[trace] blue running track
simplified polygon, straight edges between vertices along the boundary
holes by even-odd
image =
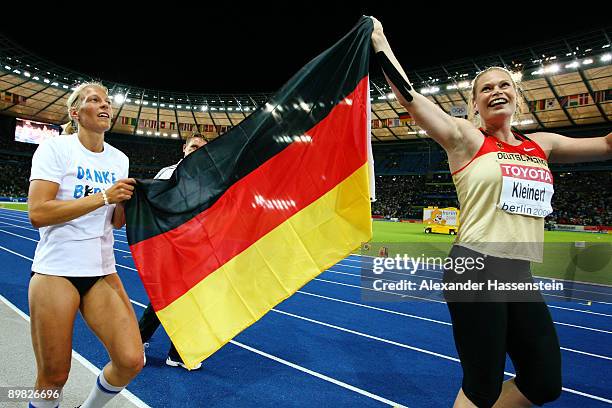
[[[360,269],[370,261],[357,255],[351,255],[323,273],[269,313],[204,362],[201,370],[190,372],[164,365],[169,341],[162,328],[154,335],[147,350],[147,366],[127,389],[151,407],[205,406],[209,407],[326,406],[372,407],[394,405],[413,407],[451,407],[461,381],[461,369],[453,341],[449,315],[445,304],[441,300],[363,303],[361,293]],[[574,302],[561,301],[553,296],[546,296],[562,347],[564,392],[559,400],[548,406],[561,407],[603,407],[612,405],[612,287],[573,283]],[[27,291],[32,260],[39,235],[29,222],[25,212],[0,209],[0,294],[28,315]],[[130,255],[124,230],[115,231],[115,254],[119,273],[139,317],[148,301]],[[79,317],[74,330],[74,349],[99,369],[109,360],[105,350]],[[441,279],[441,271],[424,269],[407,279]],[[509,360],[506,369],[507,378],[515,372]]]

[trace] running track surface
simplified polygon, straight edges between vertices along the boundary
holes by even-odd
[[[204,362],[201,370],[191,372],[165,366],[169,340],[161,327],[154,335],[147,350],[147,366],[127,388],[150,407],[203,406],[219,407],[310,406],[315,405],[365,407],[400,405],[411,407],[437,407],[451,406],[461,382],[461,369],[453,341],[448,310],[443,302],[432,300],[366,303],[362,301],[360,271],[372,261],[357,255],[351,255],[314,279]],[[612,287],[573,283],[574,302],[563,301],[553,296],[546,296],[562,347],[564,393],[559,400],[548,406],[561,407],[602,407],[612,405]],[[0,295],[28,315],[27,290],[33,256],[39,235],[29,222],[25,212],[0,209]],[[139,318],[148,300],[130,256],[124,229],[115,232],[115,254],[118,271]],[[75,325],[73,349],[99,369],[109,361],[105,350],[79,317]],[[400,277],[417,282],[425,278],[436,280],[441,278],[441,271],[422,269],[416,275]],[[509,360],[506,366],[506,379],[515,373]]]

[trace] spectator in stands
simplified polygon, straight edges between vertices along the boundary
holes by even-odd
[[[445,155],[438,161],[439,154],[432,154],[431,167],[415,167],[404,162],[414,161],[415,153],[410,149],[410,154],[396,153],[400,168],[407,168],[422,175],[402,176],[389,176],[385,175],[398,173],[386,165],[386,153],[375,151],[376,172],[383,175],[376,178],[377,192],[377,200],[372,207],[373,214],[390,216],[395,213],[400,218],[421,219],[420,207],[431,205],[442,207],[449,206],[458,206],[454,187],[448,185],[448,190],[429,186],[425,174],[429,171],[448,169],[448,162]],[[591,172],[586,168],[582,171],[563,172],[554,176],[556,185],[553,200],[553,212],[548,218],[562,224],[574,223],[581,225],[612,225],[612,197],[608,193],[612,188],[612,173],[603,171]],[[155,162],[163,164],[176,163],[180,157],[177,140],[135,137],[128,140],[109,138],[113,146],[117,147],[130,158],[130,176],[138,178],[153,178],[159,170],[159,166],[152,166],[152,157],[155,157]],[[38,145],[16,142],[13,134],[3,132],[0,136],[0,184],[0,196],[22,198],[27,196],[29,171],[31,164],[31,156]],[[415,152],[426,158],[417,160],[425,165],[428,161],[428,150]],[[430,199],[425,196],[436,193],[447,195],[447,199]],[[440,175],[448,179],[434,178],[435,183],[451,182],[450,174]],[[580,192],[579,206],[575,201]]]

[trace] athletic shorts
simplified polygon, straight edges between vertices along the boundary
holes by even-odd
[[[561,359],[559,343],[550,313],[540,293],[527,295],[528,301],[517,301],[512,294],[473,291],[465,295],[444,291],[451,317],[455,343],[463,371],[462,389],[467,397],[480,408],[493,406],[501,391],[505,371],[512,371],[511,366],[506,367],[506,353],[510,357],[517,375],[515,381],[518,388],[533,404],[540,405],[558,398],[561,391]],[[444,271],[444,282],[485,281],[489,279],[501,279],[511,281],[532,279],[528,261],[506,259],[486,256],[460,246],[454,246],[449,256],[454,259],[460,257],[483,257],[483,270],[463,270],[461,274],[451,269]],[[514,272],[513,277],[503,275]]]

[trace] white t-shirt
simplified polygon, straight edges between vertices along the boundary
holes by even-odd
[[[182,160],[179,160],[176,164],[168,166],[163,168],[158,172],[154,178],[155,179],[169,179],[172,175]]]
[[[37,246],[32,267],[33,272],[50,275],[67,276],[101,276],[116,272],[113,248],[114,242],[112,220],[115,205],[107,205],[68,222],[39,228],[40,240]],[[74,200],[110,188],[116,181],[128,177],[129,159],[124,153],[106,143],[102,152],[96,154],[85,148],[75,134],[51,138],[44,141],[37,149],[33,157],[30,180],[46,180],[59,184],[56,200]]]

